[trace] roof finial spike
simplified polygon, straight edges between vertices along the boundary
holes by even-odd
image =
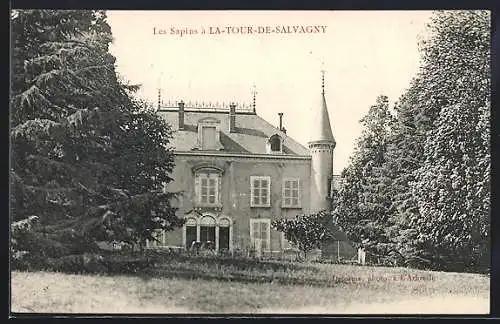
[[[324,61],[322,61],[322,67],[321,71],[322,79],[322,93],[324,96],[325,92],[325,72],[326,72],[324,68]]]
[[[159,110],[160,110],[162,98],[161,100],[161,88],[156,89],[158,90],[157,108]]]
[[[252,91],[253,98],[252,101],[252,105],[253,111],[255,114],[256,110],[256,95],[257,93],[256,86],[257,85],[253,84]]]

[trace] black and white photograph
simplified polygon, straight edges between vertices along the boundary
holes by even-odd
[[[10,14],[9,218],[10,317],[26,314],[109,315],[151,314],[178,315],[281,315],[318,314],[328,316],[362,315],[490,314],[491,253],[490,214],[491,13],[486,10],[381,11],[371,10],[266,11],[262,10],[107,10],[11,9]]]

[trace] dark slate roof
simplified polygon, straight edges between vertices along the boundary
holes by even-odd
[[[191,151],[197,142],[197,125],[199,120],[209,117],[215,118],[220,121],[220,142],[224,147],[223,152],[253,154],[266,154],[266,143],[270,136],[278,133],[283,139],[283,155],[288,155],[311,156],[308,149],[254,113],[236,113],[236,127],[235,132],[229,133],[229,112],[215,112],[197,110],[193,111],[186,110],[184,114],[184,121],[185,125],[184,130],[178,130],[178,110],[170,109],[168,110],[159,110],[157,113],[167,121],[175,131],[173,140],[171,144],[176,151]]]

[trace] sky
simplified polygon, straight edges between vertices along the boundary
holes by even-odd
[[[408,86],[410,81],[418,72],[420,56],[417,43],[425,34],[426,26],[432,13],[428,11],[108,11],[108,22],[112,29],[114,41],[110,49],[115,58],[118,73],[130,83],[142,85],[137,95],[156,103],[159,89],[163,101],[189,101],[251,103],[254,85],[256,90],[256,110],[258,115],[274,125],[279,123],[278,113],[283,112],[283,123],[288,135],[305,146],[310,139],[309,134],[315,126],[314,110],[319,108],[321,97],[321,70],[325,70],[325,92],[333,134],[337,143],[334,153],[334,173],[338,174],[346,167],[356,139],[361,133],[360,121],[379,95],[387,95],[391,103],[395,102]]]

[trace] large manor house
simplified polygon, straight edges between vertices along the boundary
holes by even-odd
[[[242,107],[235,104],[223,105],[194,105],[181,101],[174,104],[159,107],[157,113],[169,123],[175,132],[172,144],[175,155],[175,165],[172,176],[174,180],[166,187],[170,191],[180,193],[178,216],[186,219],[185,226],[172,232],[158,233],[158,241],[147,242],[149,247],[173,247],[189,249],[197,245],[209,245],[217,253],[225,251],[256,251],[260,253],[273,253],[283,251],[291,246],[283,234],[274,230],[271,226],[272,219],[293,218],[297,215],[329,209],[332,189],[337,179],[333,174],[333,154],[336,143],[332,131],[325,95],[323,78],[320,105],[314,108],[316,114],[308,147],[304,147],[288,135],[282,123],[283,113],[279,113],[279,126],[272,125],[257,114],[255,107],[255,93],[253,103]]]

